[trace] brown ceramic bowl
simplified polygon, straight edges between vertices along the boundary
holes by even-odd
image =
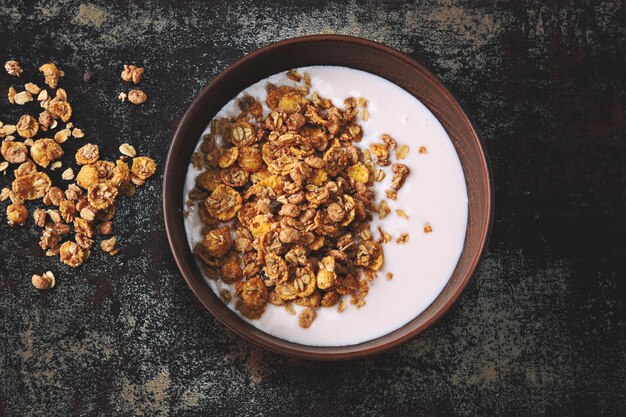
[[[270,350],[294,357],[319,360],[344,360],[375,354],[407,341],[430,327],[450,309],[472,277],[484,252],[492,222],[493,208],[492,180],[486,155],[475,128],[468,116],[454,97],[431,72],[404,54],[381,44],[358,38],[335,35],[316,35],[287,40],[269,45],[241,58],[219,74],[199,95],[187,110],[176,131],[167,156],[163,185],[163,204],[166,230],[172,252],[183,277],[201,302],[216,318],[240,336]],[[426,310],[406,325],[382,337],[358,345],[335,347],[316,347],[297,344],[273,337],[248,324],[222,302],[205,282],[188,245],[183,222],[183,186],[191,156],[204,129],[217,112],[229,101],[248,86],[276,73],[294,68],[314,65],[334,65],[354,68],[381,76],[401,87],[423,102],[443,125],[456,148],[464,171],[469,199],[469,216],[464,248],[457,266],[446,287]]]

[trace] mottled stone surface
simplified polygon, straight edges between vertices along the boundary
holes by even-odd
[[[313,33],[344,33],[376,40],[402,50],[434,70],[473,115],[490,154],[495,180],[497,206],[492,240],[476,278],[460,301],[436,327],[406,345],[373,358],[350,363],[325,364],[296,361],[257,349],[231,334],[199,305],[171,260],[161,219],[160,178],[154,177],[136,197],[122,202],[116,224],[123,251],[114,258],[96,251],[86,266],[74,271],[42,255],[34,226],[17,229],[0,223],[1,416],[117,416],[296,415],[334,416],[341,415],[403,416],[538,415],[622,415],[626,404],[626,294],[625,231],[624,10],[621,1],[571,2],[475,1],[381,2],[278,2],[128,1],[0,0],[0,60],[17,59],[23,63],[25,79],[39,79],[35,67],[52,59],[67,72],[63,84],[77,105],[74,119],[90,139],[102,145],[104,157],[113,157],[119,144],[127,141],[157,160],[160,168],[177,120],[202,87],[233,60],[272,41]],[[118,76],[122,63],[142,63],[147,69],[143,86],[151,98],[142,108],[119,104],[115,96],[125,86]],[[31,273],[54,270],[59,282],[53,291],[38,294],[29,283]],[[19,113],[6,102],[7,87],[18,80],[1,74],[0,120],[12,122]],[[97,72],[98,82],[86,85],[81,79],[86,67]],[[0,189],[10,180],[0,176]]]

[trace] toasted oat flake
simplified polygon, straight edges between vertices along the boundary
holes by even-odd
[[[24,87],[26,91],[27,91],[33,95],[37,95],[38,94],[42,91],[40,87],[33,83],[26,83]]]
[[[297,314],[292,304],[290,303],[286,303],[284,307],[287,312],[292,315],[296,315]]]
[[[391,210],[387,202],[388,201],[383,200],[382,202],[381,200],[380,206],[378,212],[380,219],[384,219],[388,215],[390,214]]]
[[[74,179],[74,172],[72,168],[67,168],[62,174],[62,179],[65,180],[70,180]]]
[[[51,220],[55,223],[61,223],[61,217],[60,212],[56,210],[49,209],[45,211],[47,212],[46,213]]]
[[[63,143],[67,141],[70,137],[72,132],[68,129],[63,129],[55,134],[54,136],[54,140],[58,143]]]
[[[11,191],[9,188],[5,187],[0,192],[0,201],[5,201],[10,197]]]
[[[125,144],[120,145],[119,149],[120,153],[129,157],[133,158],[137,155],[135,148],[131,145],[127,143],[123,143]]]
[[[407,214],[402,210],[401,209],[397,209],[396,212],[397,215],[404,219],[408,220],[409,218]]]
[[[346,306],[346,304],[344,300],[341,300],[339,303],[338,308],[338,312],[341,313],[345,310]]]
[[[408,154],[410,149],[408,145],[403,145],[399,147],[396,152],[396,157],[398,160],[402,160],[405,159]]]
[[[48,98],[48,94],[47,90],[43,89],[38,93],[37,100],[38,101],[43,102],[41,101],[46,101]]]
[[[17,93],[17,92],[13,86],[9,87],[7,95],[9,103],[11,104],[15,104],[15,96]]]
[[[88,221],[93,221],[95,218],[95,213],[90,208],[86,207],[80,210],[80,217]]]
[[[55,161],[48,167],[52,170],[55,170],[61,167],[62,166],[62,162],[60,161]]]
[[[15,130],[17,130],[15,125],[6,124],[1,127],[0,128],[0,136],[7,136],[11,135],[17,131]]]
[[[231,292],[227,289],[222,289],[220,292],[220,298],[227,304],[232,300],[232,296]]]
[[[4,161],[0,163],[0,172],[3,172],[8,168],[9,164],[7,161]]]
[[[127,98],[127,94],[123,92],[120,92],[118,96],[118,99],[123,102],[125,102]]]
[[[29,102],[33,101],[33,97],[31,93],[27,91],[22,91],[18,93],[17,93],[13,96],[13,100],[14,104],[21,105],[23,105]]]
[[[73,137],[78,138],[83,138],[85,135],[83,131],[81,129],[77,128],[73,128],[71,134]]]

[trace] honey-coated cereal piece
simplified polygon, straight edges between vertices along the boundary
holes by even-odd
[[[21,225],[25,223],[28,218],[28,209],[22,204],[18,204],[14,203],[7,206],[6,212],[7,218],[9,225]]]
[[[243,271],[241,267],[239,255],[235,254],[227,259],[222,265],[220,269],[220,279],[227,284],[232,284],[239,281],[243,278]]]
[[[146,180],[152,176],[156,171],[156,164],[152,158],[140,156],[133,159],[133,163],[132,165],[131,172],[142,180]]]
[[[24,115],[20,117],[20,118],[16,126],[17,133],[22,137],[27,139],[32,138],[38,133],[39,129],[39,124],[35,118],[29,115]]]
[[[97,169],[98,173],[98,179],[109,179],[113,178],[115,165],[113,162],[103,160],[99,160],[92,165]]]
[[[99,147],[94,144],[89,143],[79,148],[76,153],[75,158],[78,165],[83,165],[92,164],[96,162],[99,158]]]
[[[83,249],[75,242],[69,241],[65,241],[61,246],[59,252],[61,262],[69,266],[74,268],[79,266],[87,259],[88,253]]]
[[[224,184],[233,187],[240,187],[246,184],[249,177],[249,173],[237,165],[232,165],[226,168],[225,168],[220,171],[220,177]]]
[[[12,190],[15,196],[23,200],[33,200],[43,198],[51,186],[52,183],[47,174],[40,172],[36,172],[18,177],[12,182]]]
[[[221,168],[225,168],[229,167],[234,164],[237,160],[239,153],[239,149],[236,147],[231,147],[224,150],[221,154],[218,159],[218,166]]]
[[[219,185],[205,201],[205,205],[209,213],[216,218],[223,221],[227,221],[231,219],[235,216],[242,205],[242,197],[236,190],[226,185]]]
[[[224,226],[210,231],[204,236],[203,245],[209,255],[215,257],[220,257],[227,253],[230,248],[232,244],[232,240],[230,234],[229,228],[226,226]]]
[[[253,237],[258,238],[262,237],[271,230],[274,224],[271,215],[265,214],[259,214],[252,218],[249,222],[248,228],[253,236]]]
[[[99,172],[96,166],[92,164],[88,164],[81,167],[80,171],[76,177],[76,183],[84,189],[87,189],[97,181],[99,180]]]
[[[367,184],[369,180],[370,176],[370,170],[362,163],[358,163],[353,165],[348,168],[348,176],[355,181],[360,183]]]
[[[222,183],[219,171],[215,170],[207,170],[198,175],[195,179],[196,185],[207,191],[213,191]]]
[[[267,302],[268,293],[267,288],[264,283],[262,279],[258,277],[254,277],[243,283],[241,291],[241,297],[244,304],[252,308],[256,309],[261,308],[265,306]]]
[[[302,93],[289,86],[281,86],[272,90],[269,83],[268,85],[268,94],[266,102],[270,108],[279,110],[289,114],[297,112],[301,108],[310,102],[302,94]]]
[[[21,142],[5,139],[2,143],[0,150],[2,155],[6,161],[12,164],[20,164],[26,161],[28,154],[28,150],[26,146]]]
[[[71,118],[73,112],[72,107],[70,103],[58,97],[51,100],[46,110],[54,119],[61,119],[66,124]]]
[[[101,210],[109,208],[114,202],[118,194],[118,188],[112,185],[107,180],[99,180],[88,188],[87,196],[90,205],[97,210]]]
[[[35,163],[45,168],[53,161],[63,156],[64,152],[60,145],[53,140],[48,138],[43,138],[35,141],[30,149],[31,156]]]
[[[239,154],[237,162],[241,168],[248,172],[254,173],[260,170],[263,164],[263,160],[261,154],[261,152],[257,146],[250,147],[243,147],[239,149]]]

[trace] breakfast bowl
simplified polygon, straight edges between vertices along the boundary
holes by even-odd
[[[241,337],[265,348],[292,357],[315,360],[345,360],[376,354],[405,342],[428,329],[452,307],[473,276],[486,247],[493,217],[493,195],[491,175],[486,154],[473,123],[456,99],[431,72],[401,52],[369,40],[339,35],[314,35],[282,41],[257,50],[240,59],[219,74],[198,96],[186,111],[175,132],[166,160],[163,184],[163,205],[166,231],[171,250],[180,272],[200,302],[221,322]],[[267,79],[274,81],[281,74],[301,80],[294,69],[303,69],[308,86],[336,93],[342,100],[353,93],[374,97],[368,111],[367,100],[359,101],[363,107],[363,130],[380,136],[388,120],[400,147],[394,152],[399,161],[407,157],[398,150],[410,151],[411,177],[407,177],[407,188],[388,196],[396,205],[398,216],[384,225],[399,233],[390,250],[385,248],[385,276],[374,279],[369,290],[372,303],[353,298],[350,313],[320,313],[318,330],[298,324],[298,319],[282,319],[274,309],[271,319],[239,315],[229,297],[225,300],[194,255],[193,245],[199,238],[187,219],[190,205],[186,204],[190,179],[197,175],[190,166],[203,137],[213,126],[212,122],[238,96]],[[408,245],[409,233],[400,233],[410,229],[413,236]],[[437,276],[430,285],[430,273]],[[429,136],[440,137],[439,142]]]

